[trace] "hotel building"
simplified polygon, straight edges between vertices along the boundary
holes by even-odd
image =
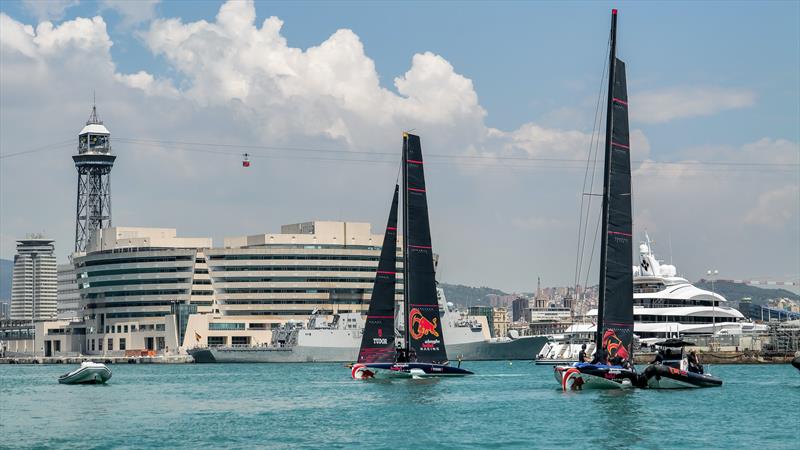
[[[17,254],[15,254],[12,283],[12,294],[10,310],[10,319],[20,321],[35,321],[52,319],[56,317],[57,309],[57,282],[56,259],[54,255],[54,241],[37,235],[17,241]]]

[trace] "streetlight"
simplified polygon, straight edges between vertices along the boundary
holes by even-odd
[[[715,341],[715,336],[716,328],[715,323],[716,315],[715,308],[716,304],[715,291],[715,278],[719,273],[719,271],[715,269],[711,270],[707,270],[707,274],[710,278],[712,286],[712,302],[712,342]]]

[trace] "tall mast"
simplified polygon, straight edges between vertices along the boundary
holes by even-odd
[[[408,183],[407,176],[408,166],[407,162],[408,148],[408,134],[403,132],[402,172],[403,172],[402,180],[403,228],[403,244],[402,249],[403,271],[403,283],[404,289],[403,302],[404,312],[403,317],[404,325],[403,327],[404,331],[403,346],[407,352],[410,348],[410,340],[409,335],[410,331],[409,320],[409,307],[410,301],[409,297],[408,254],[407,248],[408,244],[408,231],[409,227],[408,216]]]
[[[616,43],[617,9],[612,9],[612,16],[610,40],[608,85],[607,96],[606,129],[604,156],[604,180],[603,187],[602,220],[599,291],[596,338],[596,345],[598,349],[602,344],[604,303],[606,295],[607,246],[608,242],[609,200],[610,190],[611,150],[613,119],[613,91],[615,76],[616,57],[615,53]]]

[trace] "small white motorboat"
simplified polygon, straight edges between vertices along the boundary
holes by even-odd
[[[89,361],[84,361],[80,367],[59,377],[57,381],[61,384],[103,384],[111,378],[112,374],[111,370],[106,365]]]

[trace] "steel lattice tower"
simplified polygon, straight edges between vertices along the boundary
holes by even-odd
[[[79,133],[78,154],[72,156],[78,173],[76,211],[75,252],[84,252],[88,241],[94,230],[111,227],[111,194],[110,173],[117,156],[111,155],[110,133],[97,116],[96,106],[93,105],[91,115],[85,126]]]

